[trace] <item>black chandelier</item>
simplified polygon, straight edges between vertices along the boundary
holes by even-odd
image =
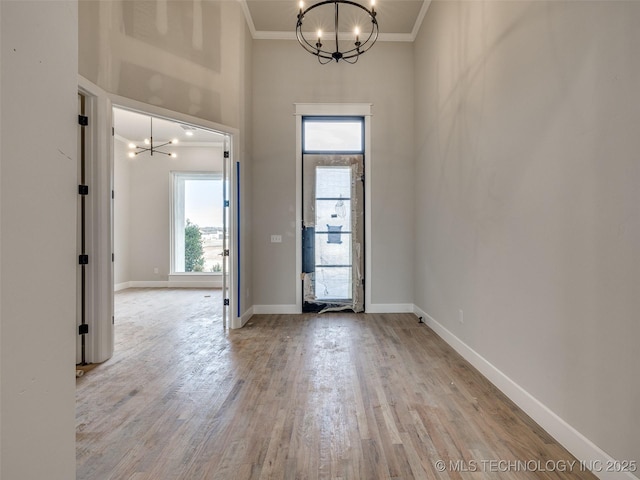
[[[169,156],[173,158],[177,158],[177,154],[173,152],[167,152],[159,150],[158,149],[168,145],[174,145],[178,143],[178,139],[174,139],[154,146],[153,139],[153,117],[150,117],[150,137],[144,139],[145,146],[138,146],[133,143],[128,144],[131,150],[128,155],[131,159],[142,153],[149,152],[152,157],[155,153]]]
[[[300,1],[296,27],[296,36],[298,41],[305,50],[316,56],[321,64],[326,64],[334,60],[337,62],[343,60],[351,64],[356,63],[360,55],[369,50],[378,39],[378,24],[374,7],[374,0],[372,2],[370,10],[358,3],[348,0],[324,0],[303,10],[304,2]],[[331,38],[326,40],[332,46],[325,46],[322,42],[322,30],[317,30],[316,41],[310,41],[302,30],[304,20],[307,14],[315,19],[310,23],[323,24],[324,15],[329,15],[328,8],[320,8],[334,5],[332,14],[334,22],[334,32],[329,35],[335,39],[335,45]],[[347,10],[350,18],[356,22],[370,23],[370,27],[361,32],[359,26],[355,25],[353,33],[340,32],[340,6]],[[311,14],[314,9],[318,9]],[[305,34],[309,36],[309,31]]]

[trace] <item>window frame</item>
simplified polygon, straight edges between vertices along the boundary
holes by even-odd
[[[224,177],[223,172],[209,171],[171,171],[170,174],[170,264],[170,275],[198,276],[207,275],[222,275],[222,272],[193,272],[177,271],[176,267],[177,253],[178,246],[176,236],[178,225],[178,216],[181,202],[182,207],[181,209],[184,217],[182,223],[185,224],[186,220],[186,216],[184,213],[184,183],[189,180],[218,180],[224,182]],[[181,200],[177,197],[181,194]],[[184,244],[181,249],[184,251]],[[177,185],[180,181],[181,185]]]
[[[290,306],[288,313],[302,313],[302,284],[299,280],[302,269],[302,164],[302,118],[307,116],[364,117],[364,149],[365,189],[365,205],[370,207],[372,194],[371,181],[371,166],[375,161],[371,146],[371,137],[373,110],[373,103],[294,103],[294,117],[296,134],[295,166],[296,172],[296,200],[295,207],[296,229],[295,237],[296,245],[296,270],[295,282],[296,296],[295,305]],[[365,312],[374,312],[378,307],[371,304],[371,283],[371,248],[365,248]],[[365,212],[365,245],[372,245],[371,236],[371,208],[366,207]]]
[[[303,115],[301,120],[302,122],[301,126],[302,128],[301,132],[302,154],[339,155],[364,155],[365,149],[365,117],[361,115],[348,115],[344,116],[332,115]],[[307,122],[326,123],[360,123],[360,148],[356,150],[315,150],[306,148],[306,128]]]

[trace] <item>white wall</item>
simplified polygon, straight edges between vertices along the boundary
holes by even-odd
[[[296,250],[295,185],[296,135],[293,103],[373,103],[371,143],[372,147],[371,193],[372,243],[366,246],[372,257],[372,304],[395,304],[412,303],[413,291],[411,274],[413,245],[413,103],[413,47],[407,43],[379,43],[354,65],[343,63],[320,66],[315,57],[305,52],[296,41],[263,41],[254,42],[253,89],[253,215],[254,303],[258,305],[296,305],[295,289],[300,273],[295,271]],[[270,244],[270,234],[283,235],[283,244]],[[383,70],[394,74],[382,75]]]
[[[640,308],[640,203],[637,196],[640,183],[640,112],[637,89],[640,82],[639,32],[640,4],[633,2],[433,2],[415,44],[416,74],[416,223],[415,304],[596,445],[617,459],[640,462],[640,361],[638,312]],[[459,322],[459,308],[464,312],[464,324]]]
[[[114,239],[114,282],[116,286],[131,282],[130,253],[131,220],[130,215],[131,196],[130,183],[131,170],[130,166],[131,161],[127,156],[128,151],[126,143],[118,139],[114,139],[114,199],[113,206],[114,212],[113,217]]]
[[[73,1],[30,1],[26,2],[0,2],[1,35],[0,90],[1,107],[0,154],[0,230],[2,234],[0,248],[0,374],[1,384],[0,477],[4,479],[37,480],[42,479],[67,480],[75,477],[75,303],[77,258],[76,239],[77,170],[77,4]]]
[[[174,147],[178,157],[140,155],[130,160],[127,156],[125,161],[129,163],[129,201],[128,208],[130,219],[129,238],[124,240],[129,246],[129,263],[130,281],[156,281],[167,282],[170,271],[170,237],[171,171],[199,171],[222,172],[223,147]],[[123,234],[116,229],[116,238]],[[156,267],[160,270],[158,274],[153,274]],[[122,190],[116,183],[116,191]]]
[[[244,64],[244,38],[246,26],[240,5],[236,2],[217,1],[201,2],[188,2],[177,0],[162,2],[150,2],[126,0],[81,0],[79,9],[80,55],[79,73],[109,92],[146,103],[236,128],[240,127],[242,84],[239,74]],[[166,7],[164,14],[161,5]]]

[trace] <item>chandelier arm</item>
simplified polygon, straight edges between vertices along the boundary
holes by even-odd
[[[326,56],[317,55],[319,63],[322,65],[327,65],[325,64],[329,63],[334,60],[333,57],[328,57],[330,58],[324,57]],[[324,61],[321,60],[324,59]]]
[[[159,145],[153,146],[154,150],[173,143],[172,141],[168,141],[168,142],[163,143]]]
[[[330,60],[334,60],[330,53],[312,44],[303,36],[301,31],[297,28],[296,35],[299,42],[304,49],[308,52],[319,57]],[[301,26],[301,24],[298,25]]]

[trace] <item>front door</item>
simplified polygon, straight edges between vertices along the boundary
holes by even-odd
[[[303,220],[302,251],[303,265],[303,312],[317,312],[341,310],[364,311],[364,157],[362,145],[363,118],[328,118],[304,117],[303,122],[304,135],[303,148]]]

